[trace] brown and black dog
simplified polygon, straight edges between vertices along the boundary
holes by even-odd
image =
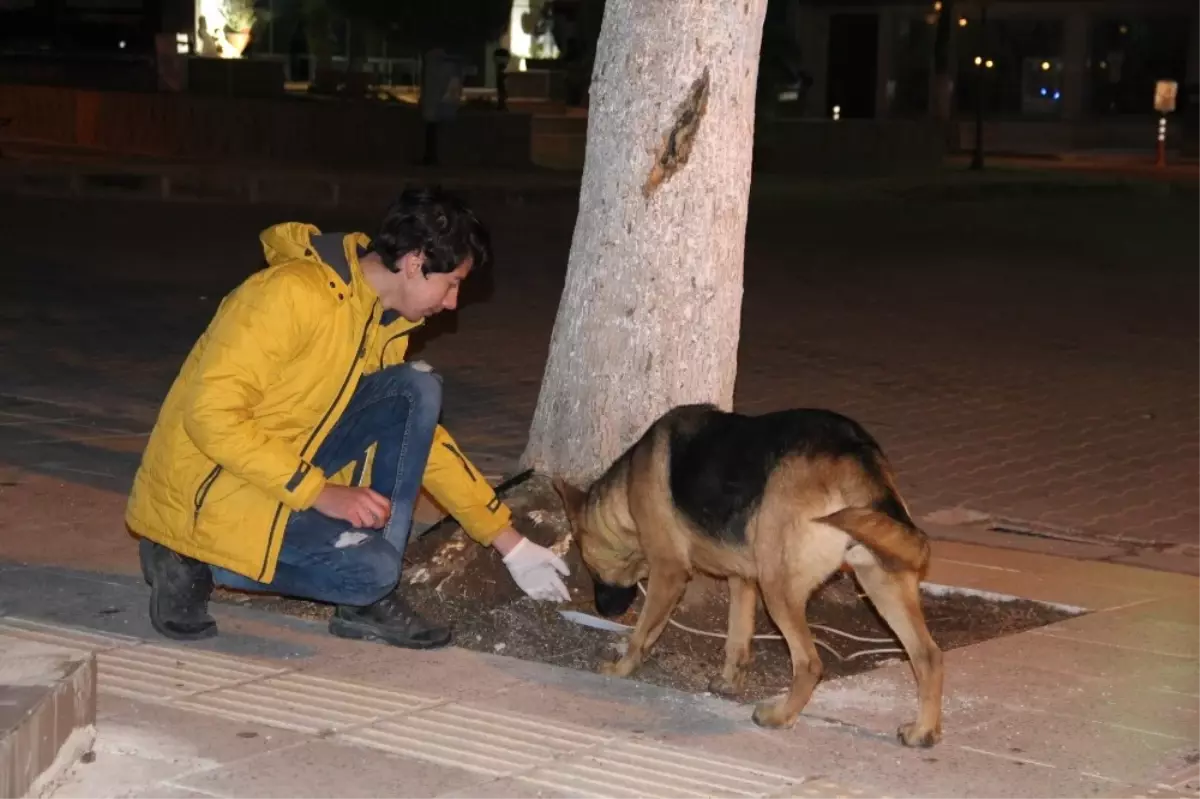
[[[918,718],[898,728],[900,741],[909,746],[932,746],[941,738],[942,655],[924,622],[919,587],[930,557],[928,538],[912,521],[878,443],[856,421],[826,410],[796,409],[756,416],[724,412],[711,405],[685,405],[668,410],[585,491],[559,479],[553,480],[594,583],[597,611],[609,617],[626,612],[636,596],[638,581],[648,579],[645,602],[623,657],[600,666],[601,673],[626,677],[636,670],[662,631],[695,571],[729,579],[730,605],[725,664],[710,689],[729,696],[740,691],[748,664],[759,590],[769,614],[787,641],[793,664],[793,682],[787,695],[756,706],[753,721],[768,728],[792,726],[809,699],[823,669],[806,620],[806,606],[811,593],[844,564],[850,566],[873,603],[903,644],[915,673],[919,698]]]

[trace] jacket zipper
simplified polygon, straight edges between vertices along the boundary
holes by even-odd
[[[203,505],[213,484],[224,468],[219,465],[215,465],[201,482],[194,497],[194,522],[198,517]]]
[[[360,337],[360,341],[354,358],[333,401],[318,424],[314,429],[301,451],[300,457],[305,460],[308,456],[308,450],[340,401],[360,360],[365,356],[365,344],[367,335],[375,319],[376,301],[373,305]],[[269,556],[277,530],[279,520],[284,508],[284,502],[279,502],[274,515],[269,533],[268,544],[257,580],[261,581],[266,572]]]
[[[409,336],[411,331],[404,331],[404,332],[393,335],[386,340],[380,350],[379,369],[382,369],[387,347],[394,341],[397,339]]]

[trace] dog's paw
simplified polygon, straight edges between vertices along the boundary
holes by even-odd
[[[789,718],[785,710],[786,701],[782,700],[761,702],[756,706],[752,718],[756,725],[766,728],[783,728],[790,727],[795,721],[795,715]]]
[[[708,688],[709,692],[722,697],[735,697],[741,693],[744,679],[736,679],[732,681],[725,678],[724,675],[716,675],[710,681]]]
[[[628,677],[636,669],[636,663],[627,658],[623,657],[614,661],[608,661],[601,663],[598,670],[600,674],[607,676],[620,677]]]
[[[905,746],[927,748],[934,746],[941,738],[941,728],[924,729],[916,722],[911,722],[900,726],[897,731],[898,738]]]

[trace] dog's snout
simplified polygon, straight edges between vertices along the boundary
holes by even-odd
[[[610,585],[594,579],[594,596],[597,612],[603,617],[609,618],[621,615],[627,611],[633,603],[637,593],[636,586],[623,587]]]

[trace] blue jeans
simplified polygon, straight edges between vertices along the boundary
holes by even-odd
[[[388,595],[398,583],[414,510],[441,409],[441,381],[433,374],[403,364],[383,369],[361,380],[348,406],[314,456],[312,462],[330,476],[356,461],[355,483],[360,476],[368,446],[376,444],[370,487],[391,501],[391,516],[382,531],[355,529],[347,522],[329,517],[314,509],[292,513],[286,526],[273,582],[262,583],[219,567],[212,568],[215,583],[235,590],[262,591],[350,606],[366,606]]]

